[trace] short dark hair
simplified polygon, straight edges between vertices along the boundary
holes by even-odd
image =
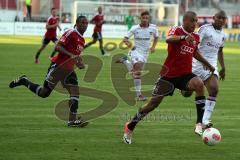
[[[57,8],[52,7],[51,10],[52,11],[56,9]]]
[[[77,26],[75,25],[81,21],[81,19],[85,18],[83,19],[87,19],[86,16],[82,15],[81,15],[77,17],[76,22],[74,26],[74,28]]]
[[[141,14],[141,16],[147,15],[151,16],[150,15],[149,11],[143,11]]]

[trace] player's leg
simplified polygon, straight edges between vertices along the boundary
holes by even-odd
[[[98,39],[98,36],[96,32],[94,32],[92,36],[93,39],[89,42],[86,44],[85,43],[84,49],[88,48],[90,46],[96,43]]]
[[[124,64],[127,68],[129,72],[132,72],[133,66],[131,62],[132,61],[129,61],[127,56],[124,56],[115,61],[115,63],[120,63]]]
[[[41,53],[48,44],[50,41],[51,40],[47,39],[44,38],[42,42],[42,44],[40,48],[38,50],[35,56],[35,62],[36,64],[39,63],[39,57]]]
[[[70,96],[69,101],[69,117],[68,126],[71,126],[76,127],[74,126],[80,127],[84,127],[89,123],[85,121],[84,121],[79,117],[78,119],[77,114],[77,113],[79,102],[79,88],[78,84],[77,77],[76,73],[74,71],[70,73],[62,83],[63,87],[67,89],[69,93]]]
[[[141,78],[141,74],[144,63],[139,61],[139,62],[134,63],[133,66],[132,73],[134,81],[134,83],[136,94],[137,100],[141,101],[145,101],[146,99],[147,98],[143,96],[141,92],[141,82],[142,84]]]
[[[9,86],[10,88],[14,88],[20,86],[24,86],[26,87],[35,94],[40,97],[45,98],[49,96],[57,83],[58,80],[56,80],[56,83],[50,80],[55,78],[52,78],[52,73],[56,70],[57,66],[56,64],[52,63],[51,63],[49,68],[48,69],[47,75],[45,80],[43,86],[36,84],[32,82],[24,75],[11,82],[10,82]]]
[[[203,125],[206,127],[210,127],[212,126],[211,121],[211,116],[213,112],[214,108],[216,104],[216,99],[218,92],[218,79],[217,75],[213,75],[211,76],[206,80],[205,81],[205,85],[208,91],[209,96],[208,97],[206,101],[204,114],[203,117],[202,122],[203,120]]]
[[[133,131],[138,123],[140,121],[150,112],[154,110],[160,104],[164,98],[164,96],[171,95],[173,94],[174,90],[174,84],[171,83],[171,80],[169,80],[169,82],[165,80],[162,79],[164,78],[159,78],[156,84],[152,94],[153,95],[149,101],[150,102],[146,103],[143,107],[139,109],[135,116],[131,119],[131,121],[126,123],[124,128],[124,132],[123,141],[127,144],[131,144],[131,139]]]
[[[53,89],[51,89],[47,86],[47,82],[45,81],[43,86],[42,86],[38,84],[36,84],[30,81],[27,77],[27,76],[24,75],[22,76],[11,82],[10,82],[9,86],[10,88],[14,88],[18,86],[24,86],[34,93],[35,94],[40,97],[45,98],[49,96],[51,94],[52,90]]]
[[[52,39],[52,42],[56,45],[58,41],[59,40],[55,37],[56,38]],[[52,57],[56,54],[56,50],[54,49],[51,54],[50,57]]]
[[[103,48],[103,40],[101,32],[96,33],[98,34],[99,45],[100,51],[101,49],[101,54],[104,55],[105,55],[105,52]]]
[[[195,130],[194,130],[196,134],[201,135],[202,133],[202,119],[204,112],[205,101],[204,90],[204,84],[200,77],[196,77],[198,76],[194,77],[189,81],[188,86],[189,90],[195,91],[196,94],[195,101],[197,113],[197,118],[196,123]]]

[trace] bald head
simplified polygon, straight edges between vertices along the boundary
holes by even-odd
[[[223,26],[224,26],[226,22],[227,16],[225,11],[221,10],[222,11],[217,12],[213,17],[214,20],[213,25],[215,29],[220,30],[221,30]]]
[[[183,19],[183,21],[188,18],[192,18],[197,16],[198,15],[194,12],[192,11],[188,11],[184,14]]]
[[[183,19],[183,28],[190,33],[193,32],[194,32],[195,28],[197,24],[197,17],[196,13],[191,11],[188,11],[184,14]]]
[[[221,10],[214,15],[215,16],[219,16],[226,17],[226,12],[222,10]]]

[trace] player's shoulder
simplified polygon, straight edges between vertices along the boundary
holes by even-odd
[[[153,30],[157,29],[157,25],[153,24],[149,24],[149,28],[151,29],[155,29]]]
[[[48,22],[53,19],[53,16],[52,15],[48,17],[47,22]]]
[[[212,24],[206,24],[202,25],[199,29],[206,29],[214,27],[212,25]]]
[[[141,28],[139,24],[137,25],[133,25],[130,30],[133,31],[137,29],[140,29]]]
[[[182,31],[182,27],[180,26],[170,26],[169,30],[176,31],[174,30],[181,31]]]
[[[155,24],[150,23],[149,26],[151,28],[156,28],[158,26]]]

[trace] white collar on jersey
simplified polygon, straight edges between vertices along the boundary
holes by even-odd
[[[83,39],[83,35],[77,31],[79,30],[75,29],[74,28],[75,33],[76,31],[78,35],[79,34],[79,37],[80,35]]]
[[[190,33],[186,31],[182,25],[180,26],[183,31],[187,34],[191,34]]]

